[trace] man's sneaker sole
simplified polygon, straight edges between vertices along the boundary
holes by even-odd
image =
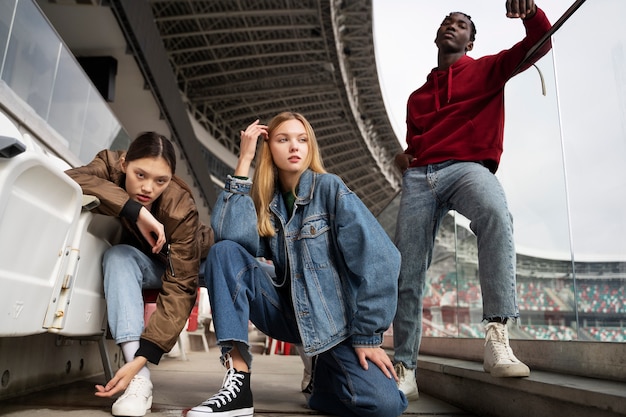
[[[494,377],[504,378],[507,377],[528,377],[530,374],[530,369],[525,364],[522,363],[518,364],[511,364],[507,365],[495,366],[490,369],[484,365],[484,370]]]
[[[254,407],[235,410],[221,412],[205,411],[191,409],[187,412],[186,417],[253,417],[254,413]],[[201,408],[199,407],[193,407],[196,408]]]

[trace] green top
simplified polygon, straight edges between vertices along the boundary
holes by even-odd
[[[292,191],[291,190],[286,192],[282,193],[283,198],[285,202],[285,205],[289,215],[290,218],[292,215],[296,198],[296,197]]]

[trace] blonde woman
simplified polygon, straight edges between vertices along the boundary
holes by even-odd
[[[241,151],[234,176],[229,176],[211,217],[217,242],[210,252],[205,273],[217,339],[222,351],[221,361],[228,369],[220,391],[187,413],[188,417],[217,416],[221,417],[252,416],[254,408],[250,383],[251,357],[248,341],[248,319],[270,337],[301,345],[305,355],[316,358],[309,407],[332,415],[362,417],[398,417],[405,409],[408,401],[396,386],[396,376],[390,359],[381,347],[383,332],[389,327],[395,311],[400,258],[397,250],[377,221],[354,193],[346,187],[339,177],[325,172],[314,132],[307,120],[299,113],[285,112],[273,118],[266,127],[257,120],[241,132]],[[273,279],[261,267],[255,257],[272,259],[277,275]],[[248,179],[259,138],[262,142],[253,181]]]

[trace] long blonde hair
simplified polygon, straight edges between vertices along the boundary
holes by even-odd
[[[259,235],[265,237],[274,236],[275,232],[270,221],[271,214],[269,208],[270,203],[278,186],[277,181],[277,169],[274,163],[269,145],[269,139],[263,141],[257,159],[251,192],[251,196],[255,205],[258,220],[257,227]],[[315,172],[322,173],[326,172],[323,166],[318,144],[313,130],[310,124],[304,116],[295,112],[282,112],[274,117],[268,124],[268,137],[271,137],[274,131],[279,125],[288,120],[298,120],[303,124],[308,138],[308,154],[299,176],[308,168]],[[295,187],[292,191],[295,196],[296,192]]]

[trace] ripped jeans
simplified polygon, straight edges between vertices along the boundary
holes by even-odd
[[[399,284],[398,308],[393,324],[394,346],[394,363],[402,362],[407,369],[415,369],[422,333],[422,308],[427,270],[431,262],[435,240],[442,218],[452,209],[470,219],[470,229],[476,234],[478,249],[479,277],[483,298],[483,319],[500,318],[517,318],[519,314],[516,295],[516,280],[515,271],[516,261],[513,234],[513,222],[502,186],[494,174],[481,164],[472,162],[447,161],[442,163],[408,169],[403,176],[401,201],[397,220],[395,242],[402,256]]]

